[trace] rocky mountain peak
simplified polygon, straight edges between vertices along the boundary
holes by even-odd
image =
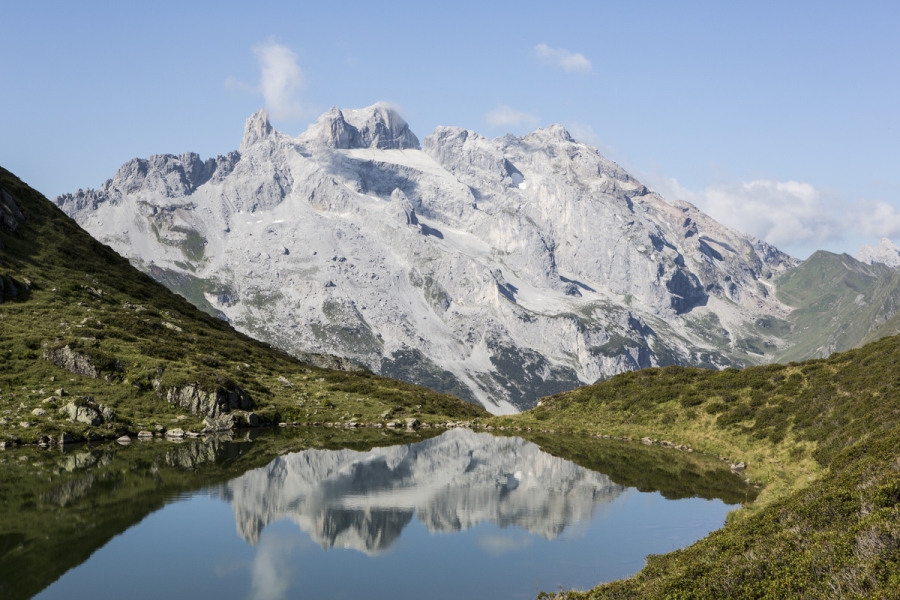
[[[248,148],[269,137],[273,134],[274,130],[269,122],[267,110],[261,107],[257,112],[246,120],[242,139],[240,144],[239,151],[243,152]]]
[[[343,111],[347,121],[356,128],[359,134],[359,147],[368,147],[382,149],[416,149],[420,147],[418,138],[411,132],[407,123],[394,108],[385,103],[379,103],[359,110],[352,109]]]
[[[407,122],[387,103],[378,103],[363,109],[340,109],[333,107],[318,119],[301,138],[334,149],[416,149],[420,148],[418,138],[410,131]]]
[[[881,263],[893,268],[900,267],[900,246],[895,245],[889,238],[881,238],[878,244],[874,247],[867,244],[861,247],[854,257],[861,262],[868,264]]]

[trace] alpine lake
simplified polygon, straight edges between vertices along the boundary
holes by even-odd
[[[600,582],[626,577],[642,569],[647,556],[686,547],[724,525],[727,513],[754,498],[756,492],[722,462],[706,456],[632,442],[553,434],[492,435],[467,429],[402,431],[372,429],[278,428],[237,431],[231,436],[174,442],[158,439],[128,444],[77,445],[45,449],[27,447],[0,452],[0,598],[215,598],[219,599],[346,598],[533,598],[541,591],[590,588]]]

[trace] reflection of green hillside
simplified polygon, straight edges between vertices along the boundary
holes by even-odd
[[[51,584],[66,572],[82,563],[111,539],[162,507],[172,498],[232,479],[251,469],[264,466],[280,453],[311,448],[349,448],[366,452],[373,447],[415,442],[439,432],[427,429],[418,434],[370,430],[309,429],[296,438],[270,430],[250,441],[193,441],[177,444],[166,442],[135,443],[126,448],[113,443],[100,446],[80,446],[63,452],[25,448],[0,454],[0,599],[15,600],[30,598]]]
[[[585,436],[567,436],[526,433],[518,435],[538,445],[542,450],[591,470],[605,474],[614,482],[621,485],[635,488],[642,492],[658,492],[669,500],[696,497],[711,499],[720,499],[729,504],[742,504],[754,500],[758,491],[736,475],[721,461],[701,455],[613,440],[596,439]]]

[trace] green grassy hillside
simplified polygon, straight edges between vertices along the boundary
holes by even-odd
[[[826,357],[836,351],[843,351],[856,347],[862,343],[900,332],[900,323],[891,320],[900,309],[900,273],[880,264],[867,265],[845,254],[839,255],[819,250],[797,267],[780,276],[776,282],[778,298],[794,308],[787,319],[792,325],[790,340],[795,343],[775,359],[781,362]]]
[[[204,427],[202,410],[196,414],[167,401],[171,390],[180,390],[183,396],[232,392],[232,397],[249,397],[253,404],[230,412],[238,425],[257,418],[262,422],[343,422],[380,423],[414,417],[425,423],[486,416],[479,407],[427,389],[369,374],[317,369],[235,331],[230,325],[202,312],[134,268],[112,250],[96,241],[50,202],[8,172],[0,168],[0,404],[0,441],[32,442],[60,438],[64,432],[77,439],[113,436],[163,428],[199,431]],[[59,410],[71,402],[99,410],[99,403],[114,413],[94,424],[69,421]]]
[[[541,406],[520,415],[492,420],[493,424],[543,430],[564,430],[666,440],[727,458],[730,463],[745,462],[747,478],[763,486],[758,501],[732,515],[727,526],[687,549],[648,558],[647,567],[631,579],[600,586],[588,592],[562,594],[567,598],[758,598],[897,597],[900,592],[900,337],[887,337],[861,348],[820,360],[718,372],[675,367],[627,373],[595,385],[545,399]]]

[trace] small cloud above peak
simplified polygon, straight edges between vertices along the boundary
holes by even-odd
[[[543,43],[535,46],[534,51],[538,60],[544,64],[559,68],[567,72],[589,73],[592,69],[592,64],[582,53],[574,53],[566,49],[560,48],[553,48]]]
[[[273,40],[253,48],[261,67],[260,90],[265,99],[267,107],[271,112],[274,119],[293,119],[302,117],[304,113],[303,109],[296,96],[302,88],[304,81],[303,75],[298,63],[298,56],[287,47],[277,44]]]
[[[257,58],[260,68],[260,80],[258,86],[251,86],[231,76],[225,80],[226,88],[262,94],[267,108],[273,119],[280,120],[290,120],[302,118],[307,112],[300,102],[298,96],[304,85],[304,77],[298,63],[298,56],[287,47],[270,40],[254,47],[253,51]]]
[[[526,112],[516,110],[509,106],[501,104],[495,109],[484,115],[484,119],[487,124],[494,127],[513,127],[526,126],[532,128],[536,127],[539,122],[537,115]]]

